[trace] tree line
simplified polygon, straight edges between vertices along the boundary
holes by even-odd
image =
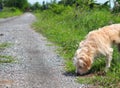
[[[65,6],[63,7],[68,6],[69,6],[80,9],[82,8],[83,9],[87,9],[102,8],[107,9],[113,12],[118,12],[116,13],[120,12],[120,0],[109,0],[102,4],[96,3],[96,0],[61,0],[58,2],[55,0],[51,0],[51,2],[50,3],[46,3],[43,1],[42,5],[37,2],[32,5],[31,8],[33,10],[41,10],[52,9],[56,8],[57,10],[61,8],[62,9],[63,9],[62,6]],[[114,5],[114,6],[112,9],[111,6],[111,1]]]
[[[27,0],[0,0],[0,7],[1,9],[5,7],[14,7],[20,9],[20,10],[24,10],[29,7],[29,4]]]
[[[38,3],[40,2],[33,3],[35,4],[31,4],[27,1],[29,0],[0,0],[0,9],[3,9],[5,7],[14,7],[24,11],[27,10],[33,10],[31,11],[38,10],[44,10],[54,8],[59,8],[59,9],[63,7],[60,7],[60,5],[65,6],[73,6],[77,8],[79,8],[90,9],[88,8],[92,9],[98,7],[110,9],[110,5],[109,7],[111,1],[115,2],[114,3],[114,6],[113,11],[115,12],[119,12],[120,10],[120,0],[109,0],[107,1],[103,4],[102,5],[100,4],[95,3],[95,0],[62,0],[58,2],[55,0],[51,0],[51,1],[50,3],[46,3],[44,0],[42,4]]]

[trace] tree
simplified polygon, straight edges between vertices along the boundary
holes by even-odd
[[[32,11],[33,10],[40,10],[41,8],[41,4],[40,6],[39,2],[37,2],[35,3],[31,6]]]
[[[18,8],[22,10],[26,10],[24,9],[28,8],[29,4],[27,0],[4,0],[3,2],[6,7],[14,7]]]
[[[93,0],[76,0],[76,3],[79,4],[80,8],[93,8],[95,4],[95,1]]]
[[[0,12],[3,8],[3,0],[0,0]]]
[[[76,0],[62,0],[58,3],[66,5],[71,5],[75,4]]]
[[[120,0],[113,0],[114,4],[113,12],[118,13],[120,12]]]

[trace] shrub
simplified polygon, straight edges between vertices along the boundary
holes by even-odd
[[[52,4],[50,7],[50,8],[53,12],[57,14],[61,14],[65,9],[64,5]]]
[[[19,9],[12,7],[10,8],[4,8],[0,13],[0,18],[12,17],[13,16],[21,15],[22,13]]]

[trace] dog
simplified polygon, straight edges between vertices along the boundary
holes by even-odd
[[[120,49],[120,24],[111,24],[113,25],[106,26],[90,32],[88,34],[85,38],[85,40],[81,41],[78,48],[75,53],[74,57],[73,58],[74,64],[76,68],[76,73],[82,75],[86,73],[90,70],[95,57],[100,54],[104,55],[106,58],[106,63],[105,72],[107,72],[107,71],[110,67],[111,62],[112,58],[113,50],[112,46],[113,44],[117,44],[118,46],[119,51]]]

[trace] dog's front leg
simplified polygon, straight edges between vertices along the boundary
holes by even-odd
[[[106,66],[105,71],[106,73],[109,69],[111,64],[112,57],[113,49],[111,47],[109,54],[107,54],[106,62]]]

